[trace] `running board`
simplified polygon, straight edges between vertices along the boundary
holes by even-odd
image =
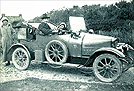
[[[64,64],[54,63],[50,63],[46,61],[45,61],[41,63],[48,64],[52,64],[65,66],[75,67],[80,68],[85,68],[86,69],[91,68],[92,70],[92,67],[84,67],[84,65],[78,64],[65,63]]]

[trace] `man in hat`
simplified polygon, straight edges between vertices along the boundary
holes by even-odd
[[[47,22],[50,17],[48,17],[46,13],[42,15],[41,18],[42,19],[41,23],[38,28],[39,30],[40,31],[45,35],[53,33],[52,32],[52,31],[50,27],[47,23]]]
[[[13,41],[13,34],[15,34],[15,31],[12,27],[8,22],[8,19],[5,17],[3,17],[1,21],[2,21],[3,24],[2,25],[0,29],[0,33],[2,46],[3,53],[2,60],[3,58],[2,63],[3,64],[6,66],[10,65],[10,61],[7,61],[7,56],[6,58],[7,53],[7,49],[12,45]]]

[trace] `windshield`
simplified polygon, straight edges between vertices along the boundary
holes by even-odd
[[[75,17],[71,16],[69,17],[70,27],[73,32],[76,32],[82,30],[87,30],[85,24],[84,18],[82,17]]]

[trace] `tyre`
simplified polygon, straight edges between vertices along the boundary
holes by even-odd
[[[54,64],[52,63],[57,64],[61,64],[65,63],[68,57],[68,52],[67,48],[65,44],[57,40],[52,40],[54,41],[50,41],[46,46],[45,51],[45,56],[48,62]]]
[[[98,56],[95,60],[93,64],[93,68],[95,76],[101,81],[106,82],[112,82],[116,80],[121,75],[122,71],[122,65],[120,61],[115,55],[109,54],[102,54]]]
[[[12,56],[12,61],[15,67],[20,70],[25,70],[29,67],[30,63],[30,57],[26,50],[24,48],[18,47],[20,48],[16,48],[13,53]]]

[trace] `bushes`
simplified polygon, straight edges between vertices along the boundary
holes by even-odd
[[[130,44],[130,45],[134,47],[134,41],[131,40],[133,40],[132,35],[132,33],[128,32],[123,32],[122,30],[118,30],[106,31],[101,31],[101,29],[99,33],[102,35],[110,36],[115,37],[119,39],[119,42],[124,43]]]
[[[108,6],[92,5],[85,5],[81,7],[75,6],[72,8],[68,8],[59,10],[51,11],[48,13],[51,18],[50,17],[50,22],[52,22],[56,24],[61,24],[59,23],[64,22],[68,24],[69,16],[82,16],[84,17],[87,29],[91,29],[95,30],[95,32],[101,31],[105,35],[107,35],[119,38],[120,42],[123,42],[131,44],[133,47],[134,45],[134,11],[134,0],[133,0],[130,2],[122,1],[118,3],[115,3],[115,5],[112,4],[107,7]]]

